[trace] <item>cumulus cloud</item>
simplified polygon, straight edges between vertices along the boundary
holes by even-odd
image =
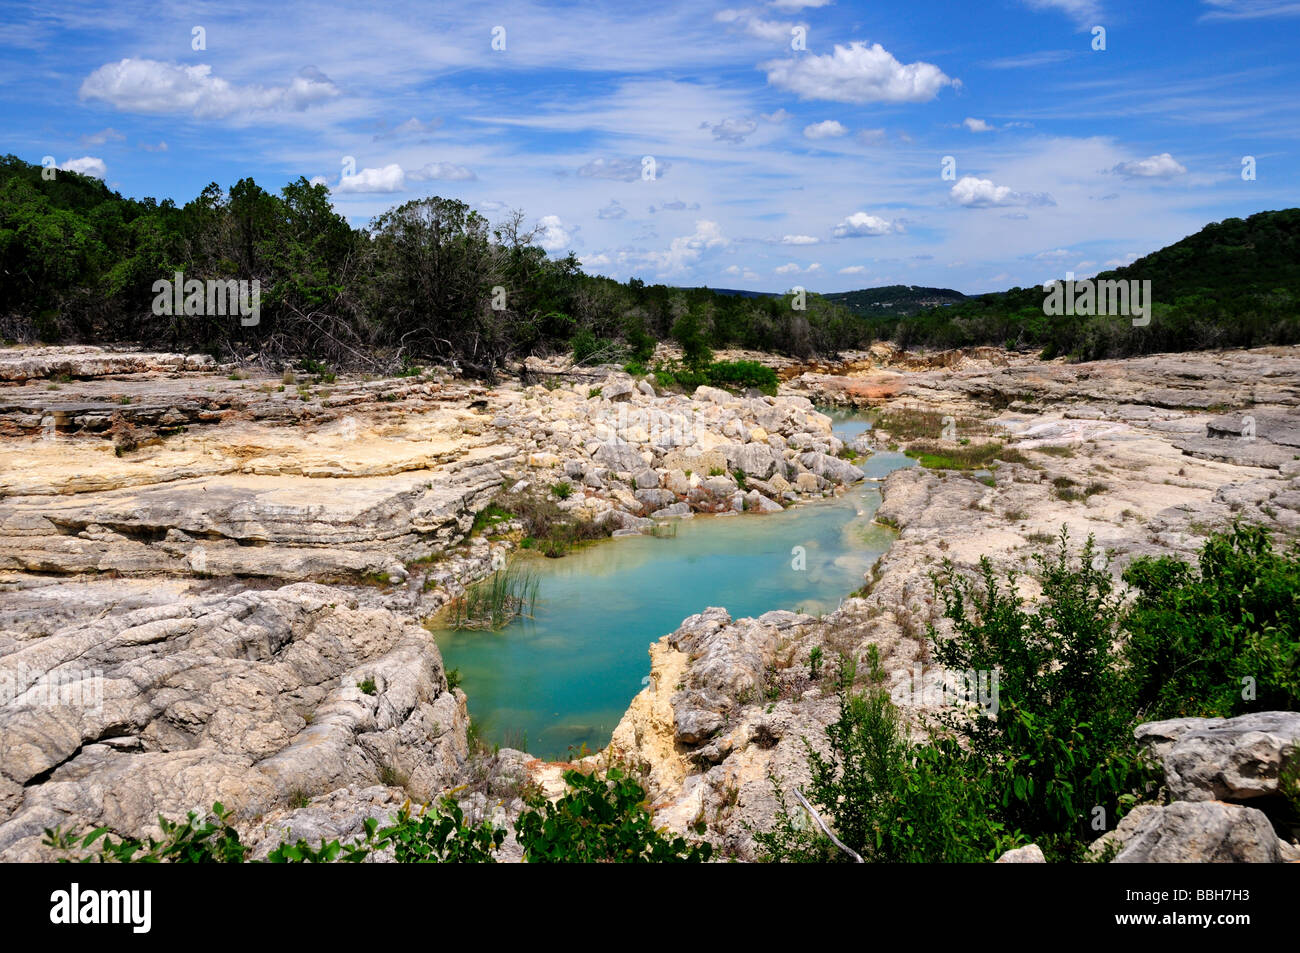
[[[963,125],[972,132],[979,133],[991,131],[995,128],[983,119],[969,117],[963,120]]]
[[[415,181],[443,180],[456,181],[476,180],[477,176],[473,171],[465,167],[446,162],[430,162],[418,169],[412,170],[407,173],[408,177]]]
[[[819,123],[811,124],[804,128],[803,134],[806,138],[815,140],[820,139],[841,137],[847,134],[848,129],[836,120],[826,120]]]
[[[106,176],[106,165],[102,159],[90,156],[85,156],[78,158],[70,158],[60,165],[60,169],[78,173],[103,180]]]
[[[679,272],[698,261],[706,250],[728,245],[729,241],[725,238],[717,222],[703,219],[696,221],[694,231],[691,235],[674,238],[667,250],[647,253],[645,260],[663,274],[671,274]]]
[[[997,186],[990,180],[965,175],[951,188],[951,199],[959,205],[969,208],[979,208],[1056,205],[1054,199],[1046,193],[1022,193],[1005,186]]]
[[[212,74],[209,64],[187,66],[147,59],[127,58],[116,63],[104,64],[83,80],[79,94],[81,99],[104,101],[123,111],[150,113],[189,113],[201,118],[220,118],[234,114],[270,111],[299,111],[341,95],[341,90],[323,73],[314,67],[305,67],[285,86],[237,86]]]
[[[714,138],[721,141],[740,143],[757,129],[757,124],[754,120],[746,118],[727,118],[716,123],[702,122],[699,128],[710,129]]]
[[[1113,167],[1112,172],[1130,178],[1170,178],[1187,173],[1187,169],[1175,160],[1170,153],[1167,152],[1140,160],[1122,162]]]
[[[853,42],[846,46],[835,44],[833,53],[824,55],[804,54],[800,56],[761,64],[771,85],[798,94],[801,98],[859,104],[876,103],[911,103],[931,101],[944,86],[958,85],[959,81],[949,77],[934,65],[922,61],[904,65],[879,44]]]
[[[640,158],[627,157],[601,158],[592,161],[577,169],[578,175],[585,177],[630,182],[640,179],[642,175],[642,162]],[[657,160],[655,166],[655,178],[662,177],[670,166],[670,162]]]
[[[540,232],[537,239],[539,246],[548,252],[555,252],[567,250],[571,246],[573,239],[572,231],[562,223],[561,219],[555,215],[548,215],[539,219]]]
[[[393,163],[380,168],[365,168],[353,175],[343,176],[333,190],[339,193],[372,194],[400,192],[405,188],[406,180],[405,173],[400,165]]]
[[[757,280],[760,276],[747,266],[732,265],[723,270],[725,274],[733,276],[738,276],[746,280]]]
[[[904,229],[901,223],[896,220],[890,220],[859,211],[850,215],[835,226],[833,233],[835,237],[842,238],[871,237],[895,233],[901,233]]]
[[[627,210],[615,199],[611,199],[610,204],[600,209],[597,214],[599,219],[616,220],[624,218],[627,214]]]

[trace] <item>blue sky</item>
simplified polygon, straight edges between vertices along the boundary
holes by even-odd
[[[987,2],[776,0],[752,3],[387,3],[382,6],[248,3],[0,3],[0,88],[4,151],[96,174],[125,195],[191,200],[210,180],[227,187],[247,175],[272,190],[301,175],[329,184],[337,209],[359,226],[394,204],[432,194],[461,198],[495,221],[520,208],[549,252],[575,251],[589,272],[670,284],[779,290],[798,285],[825,292],[897,283],[952,287],[970,293],[1041,282],[1071,270],[1082,276],[1133,259],[1226,217],[1300,204],[1300,1],[1284,0],[991,0]],[[1242,179],[1244,156],[1254,157],[1256,178]]]

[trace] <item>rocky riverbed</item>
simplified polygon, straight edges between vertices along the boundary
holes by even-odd
[[[945,559],[970,567],[983,554],[1009,566],[1065,526],[1075,541],[1094,534],[1115,575],[1136,555],[1194,552],[1204,535],[1244,515],[1285,535],[1300,535],[1300,349],[1277,348],[1065,365],[992,350],[916,356],[881,347],[816,368],[783,361],[780,397],[738,396],[703,387],[688,398],[611,371],[572,373],[542,363],[493,388],[434,369],[404,378],[368,379],[218,366],[197,356],[75,348],[11,349],[0,353],[0,861],[42,858],[41,830],[104,824],[125,835],[150,832],[156,816],[227,803],[247,841],[263,852],[284,838],[350,837],[365,819],[458,786],[468,806],[507,820],[527,780],[558,791],[560,768],[515,752],[471,752],[464,693],[449,686],[436,645],[419,623],[499,563],[520,540],[517,522],[473,534],[475,516],[504,491],[538,495],[617,536],[700,513],[760,514],[833,492],[863,476],[812,401],[877,407],[888,426],[868,433],[860,449],[919,445],[936,454],[994,441],[1006,448],[981,470],[899,470],[884,480],[879,518],[900,532],[859,593],[822,619],[785,612],[734,621],[722,607],[695,615],[650,648],[648,687],[631,702],[610,751],[644,768],[661,822],[678,829],[703,818],[724,855],[752,859],[751,826],[766,827],[776,807],[771,775],[802,782],[803,737],[815,740],[836,711],[829,687],[806,677],[810,649],[863,656],[873,644],[888,677],[926,666],[925,624],[937,618],[928,574]],[[940,436],[917,436],[916,421],[939,421]]]

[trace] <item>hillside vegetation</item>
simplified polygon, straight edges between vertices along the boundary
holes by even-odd
[[[1042,350],[1049,356],[1064,355],[1080,360],[1150,353],[1300,342],[1300,208],[1227,219],[1122,268],[1100,273],[1098,280],[1150,281],[1155,304],[1148,326],[1136,327],[1125,316],[1046,316],[1042,307],[1046,293],[1040,286],[972,297],[953,307],[932,309],[896,322],[882,332],[906,347],[954,347],[994,345]]]
[[[616,281],[583,273],[575,254],[553,259],[537,244],[520,211],[493,225],[462,201],[434,196],[403,203],[356,230],[332,208],[327,187],[299,178],[274,195],[246,177],[225,191],[214,182],[188,203],[123,198],[98,180],[63,170],[47,180],[40,169],[11,155],[0,160],[0,336],[8,342],[149,342],[154,346],[205,350],[225,357],[306,358],[343,367],[399,368],[423,361],[457,362],[469,374],[490,377],[511,357],[570,351],[582,362],[647,362],[658,341],[676,340],[694,371],[708,364],[712,348],[734,346],[804,357],[825,356],[890,337],[905,348],[1003,345],[1084,359],[1154,352],[1300,342],[1300,209],[1264,213],[1215,225],[1101,278],[1151,280],[1156,303],[1149,326],[1135,327],[1124,317],[1047,317],[1039,287],[968,298],[948,289],[898,286],[820,296],[809,292],[801,309],[792,297]],[[154,314],[154,283],[180,273],[188,280],[258,280],[262,291],[259,321],[250,327],[230,315]]]

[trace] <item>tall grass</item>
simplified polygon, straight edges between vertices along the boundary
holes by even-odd
[[[500,629],[519,616],[531,617],[537,598],[539,581],[535,573],[513,567],[494,572],[491,576],[472,585],[449,604],[449,626],[454,629]]]

